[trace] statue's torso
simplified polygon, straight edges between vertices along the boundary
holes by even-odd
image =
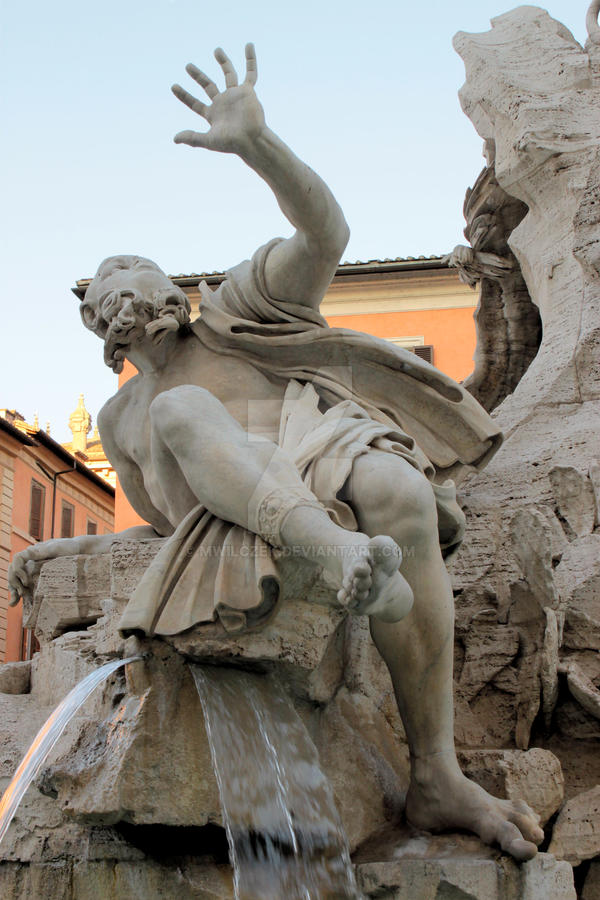
[[[102,414],[103,430],[110,429],[118,450],[142,472],[144,489],[152,503],[175,527],[198,501],[192,494],[179,467],[152,452],[151,423],[149,413],[150,404],[160,394],[178,386],[191,384],[206,389],[221,402],[230,414],[246,431],[277,441],[282,405],[288,380],[266,375],[246,360],[212,351],[201,344],[194,335],[182,338],[168,365],[162,371],[138,376],[126,383],[106,405]],[[190,409],[190,416],[199,414],[198,410]]]

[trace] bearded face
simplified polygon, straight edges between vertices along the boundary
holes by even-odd
[[[89,286],[80,308],[82,319],[85,325],[104,340],[104,362],[117,373],[121,373],[128,350],[137,343],[150,340],[154,346],[160,344],[169,332],[174,332],[189,322],[190,305],[185,293],[175,286],[157,266],[149,260],[139,257],[110,257],[102,263],[95,277]]]

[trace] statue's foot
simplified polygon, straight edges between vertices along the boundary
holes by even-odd
[[[419,828],[430,831],[464,829],[475,833],[487,844],[499,844],[504,851],[519,861],[529,860],[536,855],[538,846],[544,838],[544,833],[539,824],[540,817],[522,800],[512,801],[495,798],[462,774],[453,754],[449,754],[451,762],[435,756],[416,761],[415,772],[407,795],[406,814],[410,823]]]
[[[402,555],[400,548],[392,538],[384,536],[376,536],[363,545],[357,545],[356,549],[344,561],[342,587],[338,593],[338,600],[354,614],[372,615],[386,622],[397,622],[406,616],[412,607],[414,597],[411,588],[399,571]]]

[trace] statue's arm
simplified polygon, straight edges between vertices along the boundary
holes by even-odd
[[[127,538],[140,540],[160,537],[152,526],[135,526],[115,534],[76,536],[72,538],[63,538],[53,539],[35,544],[16,554],[11,562],[8,572],[8,583],[10,594],[9,605],[14,606],[19,602],[20,598],[29,596],[34,586],[35,579],[43,562],[59,557],[81,555],[99,555],[109,552],[114,542],[119,539]]]
[[[211,128],[206,132],[184,131],[175,136],[175,142],[238,155],[269,184],[284,214],[296,229],[292,237],[276,245],[266,258],[265,275],[269,295],[275,298],[317,307],[330,283],[349,237],[349,230],[341,210],[331,192],[319,176],[299,159],[266,125],[263,111],[254,91],[256,79],[256,62],[253,45],[246,46],[247,73],[245,81],[239,86],[237,75],[228,57],[219,49],[214,53],[225,74],[226,90],[220,93],[214,82],[192,64],[187,66],[188,73],[203,87],[211,101],[210,105],[202,103],[178,85],[173,85],[173,93],[186,105],[209,122]]]

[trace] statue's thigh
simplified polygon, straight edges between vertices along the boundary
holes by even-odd
[[[155,397],[150,406],[150,420],[154,438],[163,441],[169,445],[192,439],[197,446],[198,442],[247,441],[247,433],[216,397],[204,388],[193,385],[181,385],[162,392]]]

